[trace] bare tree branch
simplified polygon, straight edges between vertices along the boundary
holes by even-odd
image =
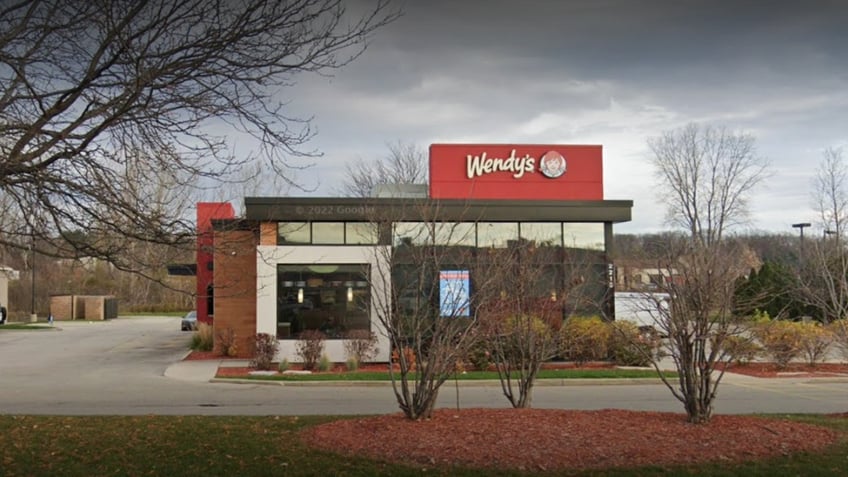
[[[360,16],[348,13],[342,0],[298,0],[283,2],[270,0],[106,1],[36,0],[3,4],[0,17],[0,192],[15,202],[9,213],[18,226],[0,231],[0,246],[25,247],[37,237],[43,253],[59,256],[91,256],[108,260],[125,269],[143,268],[120,254],[122,238],[158,243],[186,243],[194,231],[184,199],[188,189],[213,186],[256,159],[263,161],[266,171],[293,185],[291,172],[302,166],[296,158],[314,154],[303,147],[313,134],[308,119],[289,115],[282,95],[300,74],[325,74],[352,61],[361,54],[374,31],[398,16],[387,9],[387,0],[379,0]],[[231,152],[232,132],[253,137],[260,145],[258,154],[238,158]]]

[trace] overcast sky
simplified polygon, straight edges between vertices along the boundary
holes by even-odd
[[[693,121],[725,126],[755,135],[759,154],[770,160],[772,177],[752,195],[750,229],[792,233],[791,222],[816,222],[810,199],[811,179],[826,147],[842,147],[848,160],[848,1],[571,0],[553,1],[408,1],[402,4],[404,16],[375,35],[364,55],[332,77],[302,77],[291,93],[293,111],[312,116],[317,135],[309,146],[323,153],[314,167],[298,175],[314,192],[293,195],[337,195],[346,161],[386,154],[386,142],[403,141],[426,147],[436,142],[600,144],[604,147],[605,199],[633,199],[633,221],[615,228],[619,234],[663,230],[663,206],[654,193],[654,182],[645,139]]]

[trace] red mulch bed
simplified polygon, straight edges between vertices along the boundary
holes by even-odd
[[[537,471],[597,469],[616,467],[662,466],[718,462],[747,461],[819,449],[836,442],[839,435],[835,431],[807,424],[747,416],[717,415],[707,425],[693,425],[686,422],[683,414],[618,410],[584,411],[529,409],[470,409],[462,410],[438,409],[430,420],[411,421],[398,414],[331,422],[307,429],[302,433],[303,441],[312,446],[341,454],[422,466],[459,466]]]
[[[793,377],[848,377],[848,364],[840,363],[820,363],[813,366],[803,363],[791,363],[787,366],[783,368],[778,367],[775,363],[750,363],[742,365],[732,365],[727,372],[742,374],[750,376],[768,378]]]
[[[202,351],[192,350],[183,360],[201,360],[236,359],[240,358],[235,358],[223,356],[216,352],[212,351]]]

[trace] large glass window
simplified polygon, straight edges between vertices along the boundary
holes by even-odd
[[[475,223],[440,222],[435,224],[435,244],[445,246],[475,246],[476,237],[475,236]]]
[[[370,294],[369,279],[370,267],[366,264],[328,264],[294,265],[279,264],[277,272],[278,297],[277,312],[277,336],[281,339],[292,338],[297,339],[304,330],[317,330],[323,332],[330,339],[344,338],[349,330],[370,330]]]
[[[491,247],[498,248],[506,248],[510,242],[515,242],[518,238],[518,224],[514,222],[481,222],[477,224],[477,239],[478,247],[485,248]]]
[[[540,222],[522,222],[520,225],[520,234],[521,238],[538,246],[558,247],[562,246],[562,223]]]
[[[312,232],[313,244],[345,244],[344,238],[345,228],[343,222],[312,222]]]
[[[278,244],[307,244],[311,243],[311,237],[310,224],[307,222],[280,222],[278,225]]]
[[[377,244],[379,240],[378,227],[376,224],[364,222],[349,222],[345,224],[345,242],[348,244],[366,244],[368,245]]]
[[[563,223],[564,235],[565,247],[604,251],[604,223]]]
[[[394,246],[413,245],[426,245],[432,243],[432,239],[431,224],[424,222],[397,222],[393,224],[393,238],[392,242]]]

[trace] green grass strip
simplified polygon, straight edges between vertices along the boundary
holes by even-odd
[[[0,331],[9,330],[48,330],[54,328],[51,326],[46,324],[26,323],[7,323],[0,326]]]
[[[650,369],[626,369],[604,368],[602,369],[548,369],[539,371],[538,379],[617,379],[658,378],[657,371]],[[365,371],[361,372],[335,373],[291,374],[263,375],[255,375],[235,377],[230,378],[243,379],[281,381],[391,381],[388,372],[378,372]],[[462,381],[485,380],[499,380],[497,372],[491,371],[473,371],[462,374],[450,375],[449,380],[457,379]],[[676,377],[677,373],[665,372],[666,377]],[[399,379],[399,374],[395,372],[395,377]],[[414,379],[414,372],[409,378]]]

